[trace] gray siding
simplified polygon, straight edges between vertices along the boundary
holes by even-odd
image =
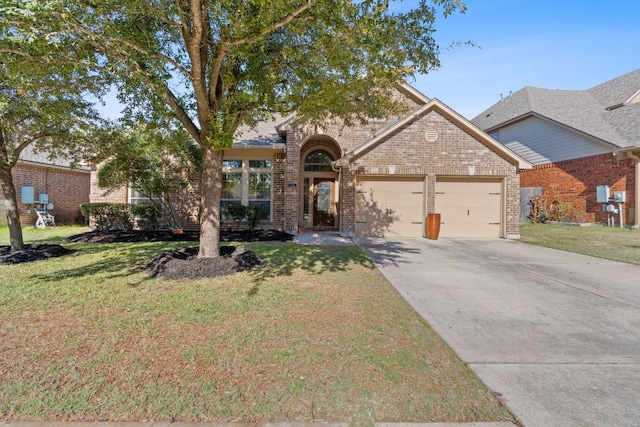
[[[499,141],[532,164],[537,165],[590,156],[612,152],[608,148],[579,134],[537,117],[531,117],[499,129],[498,136]]]

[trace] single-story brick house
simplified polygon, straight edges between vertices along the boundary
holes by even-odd
[[[84,221],[80,211],[80,204],[89,202],[91,168],[87,166],[70,167],[70,162],[62,158],[49,159],[46,153],[35,153],[31,147],[27,147],[21,154],[19,160],[12,170],[12,174],[16,191],[18,206],[20,210],[20,223],[24,226],[31,226],[35,225],[37,218],[34,208],[44,206],[35,202],[39,202],[47,194],[48,204],[52,204],[53,208],[49,211],[55,218],[56,224],[80,224]],[[5,209],[5,195],[0,187],[0,225],[6,225],[7,221]],[[25,193],[34,195],[34,200],[20,200],[25,186],[30,190]]]
[[[556,198],[563,203],[569,203],[575,207],[577,221],[598,222],[607,223],[607,213],[602,211],[603,203],[597,203],[596,186],[609,185],[612,195],[620,190],[626,192],[626,202],[622,205],[623,220],[626,225],[639,226],[640,188],[640,68],[587,90],[556,90],[526,87],[501,100],[474,118],[472,122],[532,164],[533,168],[521,173],[521,188],[538,188],[550,198]]]
[[[519,170],[530,168],[530,164],[436,99],[429,99],[407,84],[401,84],[396,89],[411,108],[408,114],[386,120],[372,120],[365,125],[347,126],[337,123],[320,127],[297,123],[294,118],[279,118],[261,123],[253,129],[242,128],[232,148],[225,151],[222,208],[232,203],[262,205],[264,214],[261,227],[295,232],[300,224],[310,229],[337,231],[346,236],[424,236],[427,213],[441,213],[440,237],[519,237]],[[199,182],[195,177],[191,188],[185,191],[182,206],[184,224],[197,227]],[[93,172],[91,200],[129,202],[136,193],[127,188],[108,194],[100,189]]]

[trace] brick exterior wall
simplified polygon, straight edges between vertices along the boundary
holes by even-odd
[[[79,205],[89,201],[90,185],[90,173],[86,171],[72,170],[19,163],[13,168],[12,173],[16,190],[20,212],[20,221],[23,226],[30,226],[35,225],[37,219],[33,205],[27,205],[20,203],[21,186],[34,186],[34,197],[37,201],[39,193],[48,194],[50,202],[54,204],[54,209],[49,212],[55,217],[56,224],[81,224],[83,221]],[[4,194],[0,188],[0,200],[4,200]],[[2,218],[5,225],[7,218]]]
[[[444,116],[431,109],[371,147],[348,167],[342,169],[340,179],[340,232],[349,236],[355,233],[356,176],[361,175],[373,175],[416,176],[427,177],[427,211],[432,213],[435,203],[435,184],[438,176],[451,177],[499,178],[505,181],[505,235],[509,236],[519,236],[519,200],[520,176],[516,167]],[[287,162],[285,178],[286,183],[296,183],[285,188],[285,231],[294,232],[298,221],[301,196],[300,172],[301,168],[301,155],[312,146],[320,148],[328,146],[340,155],[386,126],[389,121],[373,121],[366,126],[347,126],[337,124],[323,128],[322,135],[315,134],[315,129],[308,126],[300,126],[289,131],[287,137]],[[439,135],[437,141],[430,143],[425,140],[426,129],[435,129]]]
[[[430,110],[379,142],[344,169],[334,172],[338,188],[338,223],[341,234],[350,235],[355,234],[356,179],[358,175],[388,175],[425,177],[427,182],[427,211],[432,213],[435,202],[435,185],[438,176],[453,177],[500,178],[504,183],[505,226],[504,231],[505,237],[519,236],[519,191],[520,177],[517,167],[464,130],[465,126],[460,126],[435,110]],[[349,126],[339,122],[328,123],[321,127],[306,125],[291,126],[287,131],[286,153],[273,154],[273,220],[261,223],[261,227],[277,229],[295,233],[300,219],[303,196],[301,167],[302,157],[312,149],[323,148],[334,153],[337,159],[350,149],[378,132],[396,118],[384,120],[373,120],[364,125],[360,124]],[[199,189],[199,183],[194,186],[189,198],[192,207],[189,216],[192,225],[197,226],[197,208]],[[108,195],[109,201],[127,201],[126,190]],[[92,179],[92,201],[106,201],[102,191],[94,187]],[[439,138],[434,142],[427,142],[425,134],[426,129],[436,129]],[[411,109],[418,105],[417,101],[406,98]],[[222,227],[234,226],[229,222],[223,222]]]
[[[280,230],[284,230],[285,206],[285,194],[286,188],[285,183],[286,153],[278,153],[274,155],[273,166],[273,216],[272,223],[270,228]]]
[[[199,211],[201,192],[201,174],[194,174],[190,179],[190,185],[186,188],[171,195],[176,211],[178,220],[185,230],[195,230],[199,228]],[[267,229],[273,229],[282,230],[284,222],[284,181],[286,158],[284,153],[279,152],[271,155],[273,166],[272,172],[273,192],[273,219],[269,221],[262,221],[260,227]],[[91,171],[90,188],[90,200],[94,203],[106,202],[117,203],[130,203],[129,189],[125,186],[109,192],[98,186],[97,168]],[[224,229],[237,226],[246,227],[246,223],[235,224],[231,221],[222,221],[221,225]]]
[[[377,144],[353,163],[350,168],[350,177],[357,175],[380,175],[423,176],[427,177],[427,213],[433,212],[435,202],[435,184],[438,177],[449,177],[500,178],[505,181],[505,236],[519,236],[519,176],[517,168],[456,124],[435,110],[430,110]],[[433,129],[439,134],[436,142],[428,142],[425,138],[426,129]],[[349,197],[355,197],[355,184],[349,191]],[[351,225],[352,221],[350,217],[347,222]],[[390,169],[390,165],[396,166]]]
[[[122,187],[116,190],[108,192],[98,185],[98,178],[97,169],[95,168],[91,170],[90,183],[90,201],[93,203],[127,203],[129,195],[127,187]]]
[[[635,193],[636,186],[634,161],[630,159],[624,160],[618,160],[612,153],[598,155],[536,166],[532,170],[521,172],[521,187],[541,187],[549,203],[555,198],[562,203],[571,203],[574,207],[574,214],[572,220],[578,222],[586,222],[607,223],[607,214],[602,211],[602,203],[596,203],[596,187],[600,185],[607,185],[611,187],[611,196],[616,191],[626,191],[627,202],[623,204],[623,218],[627,224],[633,223],[634,219]]]

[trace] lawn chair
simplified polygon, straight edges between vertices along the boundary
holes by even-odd
[[[54,216],[49,213],[46,209],[37,207],[39,208],[34,208],[37,215],[36,228],[44,228],[47,226],[55,226],[55,220]]]

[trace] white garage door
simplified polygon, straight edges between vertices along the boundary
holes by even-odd
[[[356,217],[355,232],[357,236],[376,237],[419,237],[423,236],[424,206],[424,179],[376,178],[365,178],[361,177],[357,179],[356,200]]]
[[[441,213],[441,220],[440,237],[501,237],[502,233],[501,217],[502,205],[502,185],[500,181],[473,181],[451,180],[438,180],[436,184],[435,211]]]

